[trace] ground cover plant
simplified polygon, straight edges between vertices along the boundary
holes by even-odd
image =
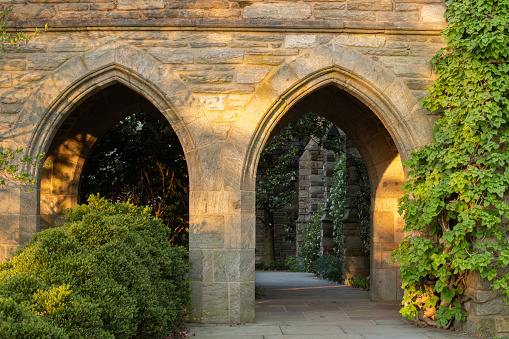
[[[466,292],[465,277],[475,271],[492,282],[492,288],[509,297],[509,274],[498,269],[509,265],[509,245],[507,239],[507,214],[509,207],[505,199],[509,186],[509,127],[509,43],[509,1],[477,0],[446,0],[448,26],[442,34],[447,46],[433,58],[432,63],[439,76],[429,90],[430,94],[423,102],[423,106],[441,117],[435,122],[433,143],[418,150],[405,164],[411,170],[404,186],[405,195],[400,202],[400,213],[404,214],[408,235],[394,254],[400,264],[405,293],[402,314],[420,323],[441,327],[450,327],[455,319],[460,320],[466,316],[460,306],[471,297]]]
[[[162,338],[184,323],[190,298],[188,276],[187,251],[183,248],[169,246],[170,231],[145,208],[126,203],[111,204],[104,199],[92,196],[87,204],[68,210],[65,225],[40,232],[33,237],[29,244],[7,261],[0,265],[0,338]]]

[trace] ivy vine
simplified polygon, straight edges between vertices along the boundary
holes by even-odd
[[[470,298],[466,290],[465,279],[469,273],[475,271],[492,282],[492,287],[509,297],[509,274],[496,269],[509,265],[509,254],[507,214],[509,207],[504,198],[509,189],[509,97],[509,0],[498,1],[482,0],[446,0],[448,26],[442,34],[446,45],[432,60],[438,77],[430,88],[428,97],[423,100],[423,106],[441,117],[435,124],[433,142],[412,154],[412,158],[403,164],[411,169],[408,181],[404,184],[405,194],[400,201],[400,210],[406,222],[405,230],[409,234],[394,253],[394,259],[400,262],[404,293],[402,314],[418,322],[439,327],[450,327],[454,319],[460,320],[467,316],[461,310],[461,304]]]

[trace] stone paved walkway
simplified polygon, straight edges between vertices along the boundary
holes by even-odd
[[[405,338],[418,339],[473,338],[461,333],[430,328],[419,328],[403,319],[399,313],[399,302],[374,302],[370,301],[368,292],[318,279],[312,274],[308,273],[256,271],[256,283],[258,290],[262,293],[261,298],[256,300],[256,320],[254,324],[236,325],[211,325],[191,324],[190,338],[214,338],[235,339],[239,338],[258,339],[308,339],[312,338],[329,339],[374,339]]]

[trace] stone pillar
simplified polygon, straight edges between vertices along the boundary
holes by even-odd
[[[392,256],[392,251],[396,249],[404,238],[404,219],[397,213],[398,200],[403,194],[400,188],[404,180],[403,171],[399,155],[389,162],[383,162],[368,170],[371,171],[375,170],[378,176],[378,181],[375,185],[375,194],[371,197],[372,220],[373,224],[371,238],[371,269],[370,273],[371,291],[371,296],[372,300],[401,300],[403,296],[403,291],[401,288],[401,280],[399,268],[396,264],[389,264]]]
[[[240,173],[243,167],[238,165],[236,160],[242,157],[230,155],[236,149],[226,142],[202,147],[196,151],[200,161],[196,167],[190,166],[190,234],[189,253],[192,264],[190,274],[192,293],[192,303],[189,321],[207,323],[247,323],[254,322],[254,274],[255,252],[255,191],[240,191]],[[223,156],[230,161],[222,162]],[[188,160],[194,157],[190,154]]]
[[[298,257],[298,250],[301,243],[301,234],[303,227],[305,227],[311,215],[317,211],[318,203],[323,203],[323,187],[324,183],[323,178],[323,149],[312,140],[306,147],[302,155],[299,160],[299,186],[298,190],[299,210],[299,216],[296,222],[297,226],[296,253]]]
[[[343,226],[342,232],[343,236],[342,250],[343,262],[343,276],[345,283],[348,283],[348,278],[358,275],[370,275],[369,255],[363,251],[362,241],[358,232],[360,225],[357,214],[356,200],[359,193],[359,182],[358,171],[354,158],[360,158],[360,156],[355,148],[352,146],[350,141],[347,141],[347,149],[348,155],[346,160],[347,182],[346,194],[347,194],[345,210],[345,215],[341,222]]]

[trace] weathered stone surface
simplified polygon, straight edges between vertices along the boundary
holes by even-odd
[[[169,50],[166,48],[162,48],[153,48],[149,49],[149,53],[153,56],[159,60],[164,63],[173,64],[188,64],[194,62],[194,52],[189,50]]]
[[[422,5],[421,14],[422,20],[425,22],[445,22],[444,14],[446,9],[447,8],[443,5]]]
[[[310,5],[306,4],[298,3],[292,3],[291,6],[283,3],[254,3],[246,8],[245,7],[243,17],[246,19],[308,19],[311,15],[311,9]]]
[[[431,67],[429,61],[429,59],[413,57],[412,58],[392,57],[380,57],[380,60],[390,69],[397,75],[402,77],[421,78],[429,78],[431,75]]]
[[[213,50],[200,50],[196,52],[196,60],[198,63],[211,64],[231,64],[242,63],[244,55],[244,50],[240,49],[220,49],[216,50],[212,49]]]
[[[236,73],[237,77],[237,83],[246,84],[254,84],[259,82],[263,80],[268,73],[270,69],[269,67],[253,66],[243,66],[238,68]]]
[[[189,245],[191,248],[202,249],[218,249],[224,247],[224,216],[220,215],[209,216],[205,215],[201,216],[196,216],[190,215],[190,241]]]
[[[160,9],[164,8],[164,1],[162,0],[117,0],[117,9],[122,10],[133,10],[140,9],[144,10],[153,9]]]
[[[329,20],[352,21],[376,21],[376,14],[374,13],[359,11],[330,10],[315,10],[315,19]]]
[[[419,21],[419,14],[417,13],[389,12],[378,13],[378,20],[383,21]]]
[[[385,37],[380,35],[348,35],[344,34],[336,37],[335,40],[336,43],[346,46],[367,47],[382,47],[385,43]]]
[[[228,83],[232,82],[234,76],[232,72],[225,73],[213,72],[192,72],[187,75],[186,80],[191,83],[198,83],[196,84],[205,83]]]
[[[371,11],[391,11],[393,8],[393,0],[381,0],[373,2],[374,1],[354,0],[348,0],[348,10]]]
[[[286,36],[285,47],[286,48],[311,48],[316,47],[317,43],[317,35],[290,35],[290,34]]]
[[[226,96],[222,95],[212,96],[207,96],[201,95],[203,96],[198,96],[198,99],[205,107],[206,108],[210,110],[224,110],[225,106],[225,100]]]
[[[32,55],[28,57],[28,69],[35,70],[53,70],[55,69],[66,61],[71,58],[71,54],[63,54],[60,53],[56,54],[52,54]]]

